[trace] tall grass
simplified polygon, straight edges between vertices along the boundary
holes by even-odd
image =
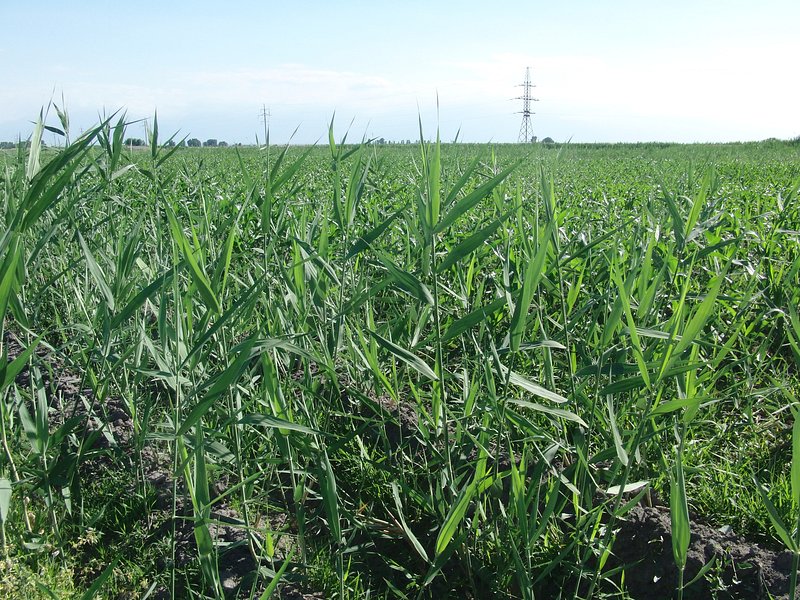
[[[800,357],[797,164],[780,148],[766,161],[740,148],[523,149],[518,147],[477,148],[428,142],[410,150],[337,140],[332,121],[327,148],[195,151],[161,143],[155,116],[146,154],[124,149],[126,118],[117,114],[58,150],[42,150],[40,120],[29,150],[4,158],[0,293],[4,358],[10,339],[19,341],[1,374],[0,524],[6,558],[24,566],[59,561],[87,591],[164,588],[173,596],[222,597],[228,549],[217,536],[222,505],[232,513],[252,566],[239,591],[243,597],[269,596],[281,581],[296,581],[339,597],[374,595],[434,597],[458,593],[533,598],[554,593],[589,598],[624,585],[620,565],[612,566],[617,525],[633,507],[668,496],[681,594],[690,532],[689,509],[754,530],[769,524],[792,551],[800,543],[785,523],[797,513],[797,464],[764,463],[796,411]],[[128,482],[117,525],[126,531],[145,531],[141,548],[128,548],[109,530],[105,549],[84,540],[112,506],[90,474],[98,465]],[[726,485],[740,485],[744,474],[770,480],[771,490],[754,485],[741,492],[754,508],[746,513],[720,501],[713,482],[726,471]],[[154,504],[151,470],[167,465],[168,509]],[[735,423],[761,458],[752,462],[737,455],[727,425]],[[122,404],[132,435],[122,440],[109,411]],[[683,153],[714,153],[715,167],[687,166]],[[185,523],[190,523],[193,561],[182,562]],[[81,382],[70,396],[56,382],[67,372]],[[706,472],[700,467],[723,451],[725,466]],[[136,564],[138,574],[126,576],[113,566]],[[83,568],[78,556],[98,561],[104,568]],[[167,557],[154,544],[168,537]]]

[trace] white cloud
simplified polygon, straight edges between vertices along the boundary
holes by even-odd
[[[475,61],[441,61],[384,72],[363,72],[351,69],[322,69],[306,64],[289,63],[261,69],[213,70],[147,75],[147,80],[94,82],[88,73],[58,72],[64,83],[29,81],[13,88],[0,89],[0,124],[28,122],[50,98],[66,97],[67,108],[91,117],[103,110],[126,108],[131,118],[148,117],[157,109],[160,116],[178,125],[199,115],[252,114],[253,122],[262,103],[272,108],[274,114],[295,124],[312,114],[325,121],[334,110],[345,119],[352,117],[377,122],[408,120],[413,125],[418,111],[429,116],[439,99],[442,119],[457,123],[471,121],[470,127],[487,131],[498,139],[514,138],[495,130],[499,123],[510,123],[521,106],[519,86],[529,65],[538,102],[533,105],[537,130],[559,127],[582,142],[581,131],[596,135],[607,124],[604,140],[626,131],[626,139],[675,139],[683,141],[714,139],[741,139],[795,135],[800,129],[795,108],[800,97],[800,78],[793,76],[797,44],[791,41],[747,46],[663,49],[658,51],[636,48],[629,54],[548,54],[496,53]]]

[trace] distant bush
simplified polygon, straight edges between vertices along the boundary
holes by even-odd
[[[217,140],[212,138],[205,141],[203,144],[204,147],[214,147],[218,146],[218,142]]]
[[[189,147],[201,147],[202,144],[201,144],[200,140],[196,138],[192,138],[192,139],[187,140],[186,145]]]

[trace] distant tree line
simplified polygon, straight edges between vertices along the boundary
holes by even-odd
[[[228,143],[224,141],[219,141],[216,139],[212,138],[202,142],[197,138],[191,138],[186,141],[186,146],[191,147],[227,147]]]
[[[177,145],[191,147],[227,147],[230,145],[225,141],[219,140],[212,138],[202,142],[197,137],[176,143],[174,140],[167,140],[163,145],[166,147],[173,147]],[[148,140],[142,138],[130,137],[123,140],[124,146],[135,148],[143,148],[148,146]],[[30,140],[20,142],[4,141],[0,141],[0,150],[8,150],[17,148],[21,146],[26,147],[30,147]],[[47,147],[46,141],[42,140],[41,143],[43,148]],[[233,146],[240,146],[243,144],[237,143]]]
[[[0,150],[4,150],[13,149],[21,147],[29,148],[31,144],[30,139],[22,142],[0,141]],[[46,142],[43,139],[41,142],[42,147],[46,148],[47,146]]]
[[[131,147],[144,147],[148,146],[148,142],[141,138],[128,138],[123,141],[124,145]],[[162,144],[166,147],[174,147],[177,143],[173,140],[169,140]]]
[[[209,139],[203,142],[196,138],[192,138],[180,143],[181,146],[194,147],[227,147],[228,143],[224,141],[220,141],[216,139]],[[124,145],[131,147],[144,147],[148,146],[148,141],[141,138],[128,138],[124,140]],[[170,140],[164,143],[164,146],[168,147],[172,147],[176,145],[175,140]]]

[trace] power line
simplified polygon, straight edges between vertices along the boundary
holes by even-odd
[[[530,77],[530,68],[526,66],[526,74],[524,83],[516,87],[523,87],[523,95],[514,99],[523,99],[523,109],[521,113],[523,117],[518,139],[518,143],[528,143],[534,141],[533,128],[531,120],[531,115],[536,113],[531,112],[531,103],[539,100],[531,97],[531,89],[536,86],[531,84]]]

